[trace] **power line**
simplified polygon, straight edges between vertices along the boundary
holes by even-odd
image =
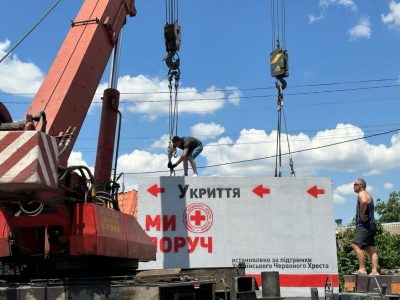
[[[359,81],[345,81],[341,82],[321,83],[312,84],[296,85],[292,85],[291,88],[315,87],[323,86],[346,85],[353,84],[370,83],[375,82],[396,81],[400,78],[384,78],[382,79],[361,80]],[[264,87],[242,88],[233,88],[217,89],[201,91],[179,91],[178,94],[194,93],[196,92],[201,93],[226,92],[239,91],[237,90],[244,91],[269,90],[275,90],[277,87]],[[170,92],[164,91],[166,92],[161,91],[157,92],[123,92],[120,94],[135,95],[167,94]]]
[[[294,135],[306,132],[316,132],[324,130],[333,130],[338,131],[343,130],[347,130],[347,128],[340,129],[336,128],[314,128],[310,129],[306,129],[290,130],[288,132],[293,135]],[[386,124],[382,124],[360,125],[356,126],[359,128],[371,128],[378,127],[376,128],[388,127],[399,126],[400,123],[388,123]],[[151,140],[159,137],[155,136],[123,136],[122,139],[132,139]],[[225,133],[224,131],[223,135],[232,137],[241,135],[241,133],[235,132],[231,132]],[[97,137],[80,137],[79,140],[97,140]],[[252,135],[259,135],[265,133],[255,133],[249,132],[243,135],[245,136]],[[216,135],[198,135],[203,138],[213,137]],[[373,129],[371,130],[365,130],[364,133],[378,131]],[[388,130],[392,130],[389,127]]]
[[[341,85],[354,84],[367,83],[376,82],[393,81],[397,81],[400,79],[396,77],[395,78],[391,78],[373,79],[366,80],[352,81],[335,82],[325,83],[310,84],[304,85],[294,85],[290,86],[293,88],[302,87],[311,87],[324,86]]]
[[[0,59],[0,63],[4,61],[21,43],[25,40],[40,23],[48,16],[55,7],[59,4],[61,0],[57,0],[49,10],[31,27],[28,31],[12,48]]]
[[[397,83],[393,85],[376,86],[342,89],[327,90],[319,91],[303,92],[295,93],[288,93],[285,95],[296,96],[300,95],[321,94],[325,93],[344,92],[350,91],[367,90],[378,89],[383,88],[400,87]],[[241,96],[234,97],[206,98],[184,99],[177,100],[181,102],[204,101],[219,101],[223,100],[242,99],[266,98],[272,97],[276,97],[276,95],[269,94],[271,95],[263,95]],[[131,101],[127,100],[123,100],[119,103],[154,103],[167,102],[170,100],[139,100]],[[101,103],[100,101],[96,101],[93,103]]]
[[[305,129],[289,130],[288,132],[293,135],[308,132],[316,132],[324,130],[333,130],[338,131],[343,130],[347,130],[347,128],[340,129],[336,128],[312,128],[310,129]],[[356,127],[361,128],[373,128],[392,127],[386,129],[391,131],[393,127],[397,128],[400,124],[400,123],[386,123],[384,124],[379,124],[359,125]],[[122,139],[132,139],[151,140],[159,137],[155,136],[123,136]],[[232,137],[233,136],[238,136],[242,133],[235,132],[231,132],[225,133],[224,131],[223,135]],[[97,140],[97,137],[84,137],[80,136],[78,140]],[[263,134],[265,133],[256,133],[247,132],[244,136],[252,135],[256,135]],[[378,131],[373,129],[371,130],[364,130],[364,133]],[[200,137],[214,137],[214,135],[200,135]]]
[[[400,131],[400,128],[384,132],[361,137],[335,143],[331,143],[326,145],[293,151],[291,152],[292,154],[297,153],[306,152],[320,149],[335,146],[341,144],[352,142],[359,140],[366,139],[374,137],[388,134]],[[243,163],[252,162],[266,159],[275,158],[276,154],[271,156],[268,156],[257,158],[235,161],[224,163],[205,166],[198,166],[197,168],[203,169],[223,166],[236,164]],[[136,175],[147,174],[166,173],[170,171],[159,170],[161,171],[136,172],[124,172],[125,175]],[[282,153],[282,155],[289,155],[289,153]]]
[[[342,100],[338,101],[321,101],[309,103],[301,103],[295,104],[291,103],[285,105],[289,108],[303,107],[312,106],[322,106],[344,104],[349,104],[349,100]],[[260,106],[256,107],[243,107],[233,106],[230,108],[218,109],[218,113],[225,112],[229,112],[236,111],[240,108],[240,111],[257,111],[274,108],[275,106],[271,104],[271,105]],[[396,101],[400,100],[400,97],[385,97],[383,98],[361,99],[352,99],[351,102],[352,104],[357,103],[378,102],[389,101]],[[2,101],[0,100],[4,104],[10,105],[15,105],[30,104],[30,102],[22,102]],[[209,113],[211,110],[198,110],[194,111],[188,111],[186,112],[201,113]],[[165,111],[159,111],[155,113],[158,115],[165,115],[169,112]],[[140,112],[145,114],[150,112]],[[131,103],[134,104],[134,102]]]
[[[288,93],[285,95],[293,96],[306,95],[319,94],[341,92],[355,91],[366,90],[378,89],[385,88],[400,87],[397,83],[392,85],[388,85],[367,87],[362,87],[342,89],[338,89],[318,91],[302,92],[292,93]],[[272,97],[276,97],[276,95],[268,94],[266,95],[262,95],[240,96],[234,97],[206,98],[184,99],[178,99],[179,102],[208,101],[220,101],[224,100],[245,99],[253,99],[258,98],[262,99]],[[169,102],[169,99],[164,99],[160,100],[121,100],[119,104],[126,104],[147,103],[156,103]],[[6,101],[2,103],[11,104],[30,104],[30,101],[18,102]],[[101,101],[94,101],[91,103],[101,103]]]
[[[353,81],[334,82],[326,83],[307,84],[301,85],[291,85],[290,88],[316,87],[323,86],[345,85],[366,83],[379,82],[392,81],[396,81],[400,78],[383,78],[381,79],[376,79]],[[201,91],[186,91],[182,90],[178,91],[178,94],[182,94],[199,93],[203,94],[207,93],[222,92],[245,91],[270,90],[275,90],[275,87],[264,87],[242,88],[233,88],[217,89]],[[169,94],[169,91],[158,91],[156,92],[121,92],[120,95],[144,95],[165,94]],[[37,93],[18,93],[0,92],[0,94],[14,96],[33,96]],[[95,94],[101,96],[103,93],[97,93]]]
[[[271,144],[275,144],[275,141],[252,141],[250,142],[229,143],[217,144],[205,144],[204,147],[206,148],[210,147],[233,146],[245,146],[254,145]],[[361,134],[357,133],[352,134],[337,134],[325,135],[322,137],[317,137],[313,138],[313,141],[330,140],[334,139],[354,137],[355,136],[357,137]],[[165,146],[148,146],[146,147],[135,147],[134,150],[144,150],[161,149],[165,149]],[[78,147],[74,150],[78,151],[95,152],[97,148],[95,147]],[[309,140],[306,138],[301,138],[291,137],[291,141],[298,142],[303,142]],[[362,132],[364,133],[369,132],[375,132],[378,130],[371,130],[367,131]],[[132,148],[119,148],[122,150],[131,150]],[[124,139],[129,139],[126,137],[121,137]]]

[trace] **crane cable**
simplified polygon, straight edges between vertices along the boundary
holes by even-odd
[[[178,121],[178,91],[180,76],[180,63],[179,52],[181,40],[181,29],[178,20],[178,15],[179,9],[178,4],[178,0],[166,0],[166,23],[164,26],[164,35],[167,54],[164,59],[169,70],[168,72],[169,92],[170,97],[169,102],[169,139],[171,142],[172,136],[177,135]]]
[[[399,132],[400,128],[393,129],[383,132],[373,134],[342,141],[329,143],[329,144],[296,150],[295,149],[294,153],[302,153],[322,149],[334,146],[367,139],[392,133]],[[215,164],[204,166],[199,166],[196,168],[202,169],[219,167],[237,164],[253,162],[263,160],[270,159],[275,157],[275,155],[270,155],[272,156],[267,156],[255,158],[241,160]],[[125,172],[125,175],[137,175],[150,174],[163,173],[167,171],[161,170],[155,170],[157,171],[133,172]],[[288,155],[288,153],[284,153],[281,155]]]
[[[271,0],[271,18],[272,36],[271,34],[272,42],[272,49],[281,47],[281,44],[283,49],[286,49],[286,13],[285,0]]]
[[[61,1],[62,0],[56,0],[55,2],[41,18],[27,31],[13,47],[0,59],[0,63],[2,63],[18,46],[31,34],[33,30],[35,30],[37,26],[39,26],[42,21],[52,12]]]
[[[287,83],[284,78],[289,77],[288,66],[288,56],[286,48],[286,23],[285,0],[271,0],[271,23],[272,31],[271,35],[272,41],[272,50],[270,54],[271,74],[276,80],[275,85],[278,92],[277,103],[278,108],[277,129],[275,164],[275,177],[282,177],[282,154],[281,143],[282,121],[282,115],[283,118],[286,136],[289,158],[289,164],[291,171],[291,176],[295,177],[294,165],[290,147],[286,118],[283,103],[283,90],[287,87]]]
[[[166,6],[166,23],[164,26],[164,37],[167,54],[163,59],[169,69],[168,73],[169,103],[169,139],[168,154],[172,152],[175,158],[177,155],[176,150],[173,146],[172,141],[173,136],[178,136],[178,92],[180,76],[180,61],[179,52],[181,41],[181,28],[178,22],[178,15],[179,11],[178,0],[165,0]],[[174,175],[175,173],[172,167],[170,170],[170,175]]]

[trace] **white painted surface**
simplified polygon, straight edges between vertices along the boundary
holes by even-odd
[[[141,268],[149,269],[160,268],[170,268],[229,267],[234,266],[240,261],[246,262],[246,274],[259,274],[263,271],[279,271],[283,281],[319,275],[324,278],[326,274],[338,275],[337,265],[332,187],[330,179],[324,178],[261,178],[217,177],[156,177],[154,178],[140,178],[139,183],[138,216],[139,222],[150,236],[156,241],[158,250],[156,261],[142,264]],[[282,296],[310,296],[309,286],[295,286],[291,283],[282,289]],[[270,192],[259,196],[253,190],[257,188]],[[315,197],[306,191],[318,189],[319,194]]]

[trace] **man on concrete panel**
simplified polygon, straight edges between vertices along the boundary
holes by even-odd
[[[173,169],[182,162],[183,162],[184,171],[184,175],[187,176],[188,174],[188,161],[190,162],[193,172],[193,176],[197,176],[197,167],[195,161],[196,157],[202,152],[203,146],[201,141],[193,137],[184,137],[174,136],[172,139],[173,148],[171,150],[168,154],[168,168]],[[176,148],[180,148],[183,152],[181,156],[176,163],[172,164],[171,160],[173,153]]]
[[[352,241],[352,246],[357,258],[359,265],[359,270],[354,273],[359,274],[367,274],[365,263],[364,250],[366,250],[369,256],[371,263],[371,271],[370,275],[379,275],[378,270],[378,256],[375,249],[375,241],[376,227],[374,215],[374,203],[372,197],[366,190],[366,181],[363,179],[357,179],[354,183],[354,192],[358,194],[356,212],[356,229],[354,238]]]

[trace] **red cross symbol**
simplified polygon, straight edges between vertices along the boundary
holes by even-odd
[[[208,231],[212,225],[213,221],[213,213],[211,209],[205,204],[201,203],[192,203],[186,207],[184,214],[184,224],[188,230],[194,233],[202,233]]]
[[[195,222],[195,226],[200,226],[201,222],[205,220],[206,218],[206,216],[202,215],[201,211],[200,210],[196,210],[194,215],[191,215],[190,217],[190,221],[194,221]]]

